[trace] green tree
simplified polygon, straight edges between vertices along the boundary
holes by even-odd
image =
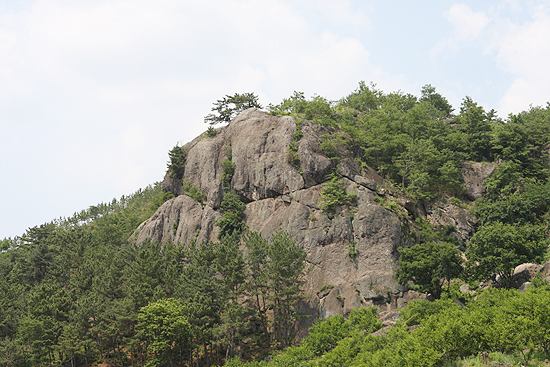
[[[187,152],[183,146],[175,145],[169,152],[169,156],[170,160],[167,165],[170,173],[172,177],[181,180],[183,177],[185,169],[185,165]]]
[[[345,185],[340,176],[334,173],[329,176],[330,181],[324,183],[320,198],[321,204],[321,209],[326,211],[330,214],[334,214],[337,207],[356,205],[357,195],[353,193],[347,193]]]
[[[185,356],[190,344],[191,334],[191,327],[184,313],[184,308],[177,300],[171,299],[161,299],[142,308],[138,316],[138,322],[136,329],[147,345],[148,356],[147,366],[171,366],[182,365]]]
[[[466,134],[467,138],[467,145],[465,149],[470,159],[481,161],[481,160],[490,158],[490,135],[491,127],[489,123],[489,119],[487,114],[483,108],[473,101],[471,97],[467,96],[463,99],[460,111],[460,114],[456,117],[458,124],[460,130]]]
[[[245,257],[249,274],[249,277],[245,285],[245,290],[249,299],[249,303],[253,305],[256,317],[259,321],[264,335],[264,341],[269,347],[269,325],[267,312],[269,304],[267,298],[269,290],[267,267],[267,250],[269,243],[259,232],[247,231],[244,236],[244,243],[247,249]]]
[[[267,297],[270,302],[270,307],[273,311],[273,331],[275,339],[279,341],[283,346],[287,346],[293,341],[293,330],[296,322],[300,316],[296,310],[296,306],[299,300],[303,298],[302,292],[301,288],[304,282],[303,275],[305,264],[306,253],[287,232],[280,230],[271,236],[266,254],[268,260],[266,267],[268,281],[270,293]]]
[[[343,99],[338,103],[342,106],[352,108],[363,113],[368,113],[375,110],[379,109],[381,107],[384,97],[384,93],[380,90],[376,88],[376,84],[372,82],[367,86],[365,82],[361,81],[358,88],[352,93]]]
[[[253,93],[246,93],[240,94],[236,93],[232,96],[228,95],[214,103],[214,107],[211,109],[213,113],[207,115],[204,120],[205,123],[209,123],[211,126],[218,123],[229,122],[241,112],[249,108],[255,108],[260,109],[263,107],[259,104],[258,97]]]
[[[237,349],[237,343],[239,343],[238,351],[241,351],[240,344],[246,327],[245,316],[246,311],[241,302],[241,298],[244,293],[244,286],[247,276],[246,266],[243,254],[239,249],[240,243],[240,237],[238,233],[235,233],[231,236],[226,236],[222,238],[220,242],[216,244],[214,249],[215,253],[214,268],[218,276],[217,278],[220,284],[221,292],[224,296],[224,302],[225,306],[221,312],[221,322],[218,329],[218,333],[222,341],[227,345],[226,358],[234,356]]]
[[[420,101],[426,101],[433,105],[436,109],[444,113],[444,117],[450,117],[454,109],[450,104],[447,99],[440,94],[435,92],[436,88],[430,84],[426,84],[428,85],[423,86],[421,90],[421,96]]]
[[[469,262],[470,274],[475,278],[482,280],[492,279],[504,287],[511,287],[513,271],[516,266],[528,262],[541,262],[545,251],[548,246],[548,238],[544,227],[535,225],[516,225],[494,222],[483,226],[476,232],[469,245],[469,249],[466,253]]]
[[[413,289],[432,294],[436,299],[440,298],[444,283],[449,283],[451,279],[458,277],[462,271],[462,259],[459,252],[453,244],[445,242],[429,242],[424,244],[417,244],[409,248],[403,247],[399,248],[400,256],[399,262],[400,268],[395,271],[396,280],[403,285],[413,282],[409,286]]]

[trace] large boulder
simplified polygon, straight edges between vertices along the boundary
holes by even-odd
[[[543,269],[542,265],[531,263],[525,263],[519,265],[515,267],[513,272],[512,279],[513,285],[517,288],[522,284],[529,281],[533,278]]]
[[[496,164],[489,162],[462,162],[462,176],[464,181],[465,195],[471,200],[475,200],[481,198],[485,192],[486,188],[483,182],[493,174],[497,167]]]

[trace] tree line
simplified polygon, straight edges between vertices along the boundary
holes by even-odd
[[[268,239],[241,226],[226,225],[217,242],[184,244],[145,242],[138,247],[128,240],[138,224],[151,216],[167,197],[158,183],[112,204],[98,216],[96,206],[68,218],[28,229],[20,238],[3,240],[9,245],[0,255],[0,366],[46,366],[53,365],[92,366],[102,362],[111,365],[185,366],[222,364],[226,358],[268,349],[272,346],[288,346],[293,340],[293,325],[299,318],[294,306],[300,298],[305,253],[285,231],[278,231]],[[241,210],[244,204],[230,191],[224,198],[222,211],[226,214]]]

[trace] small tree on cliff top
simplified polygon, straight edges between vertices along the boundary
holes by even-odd
[[[249,108],[256,108],[260,109],[263,107],[259,104],[258,97],[253,93],[248,93],[240,94],[236,93],[232,96],[228,95],[214,103],[214,107],[211,108],[212,113],[208,114],[204,119],[204,123],[209,123],[211,126],[218,123],[229,122],[241,112]]]

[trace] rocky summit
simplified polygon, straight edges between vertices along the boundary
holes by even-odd
[[[183,178],[206,195],[206,199],[201,203],[181,193],[181,180],[168,171],[162,184],[163,190],[171,192],[176,196],[163,204],[152,217],[140,225],[133,236],[138,245],[148,239],[153,241],[183,243],[217,241],[219,230],[215,223],[222,215],[218,210],[224,194],[222,161],[231,159],[235,168],[229,187],[246,203],[245,222],[248,228],[268,237],[281,228],[293,236],[307,253],[307,267],[305,289],[306,297],[300,310],[311,316],[306,323],[310,324],[317,318],[325,318],[335,314],[346,314],[355,308],[375,304],[383,310],[395,309],[420,295],[399,285],[394,278],[394,271],[398,264],[398,247],[410,245],[405,224],[409,217],[421,216],[435,225],[451,225],[455,227],[457,239],[463,243],[475,232],[476,220],[468,211],[450,203],[438,202],[417,207],[413,201],[395,194],[388,183],[371,168],[357,162],[353,149],[337,152],[338,159],[328,157],[320,147],[321,136],[330,132],[325,128],[302,119],[299,125],[293,116],[276,116],[254,109],[248,109],[241,113],[228,125],[217,129],[215,136],[210,137],[205,133],[185,145],[186,157]],[[334,171],[341,175],[347,192],[357,195],[356,206],[338,207],[332,214],[321,209],[321,192],[329,174]],[[480,184],[484,177],[476,180],[476,175],[487,175],[486,170],[466,167],[477,194],[482,191]],[[291,165],[288,158],[289,146],[293,141],[297,147],[297,159]],[[384,207],[376,197],[396,203],[399,210],[391,210]]]

